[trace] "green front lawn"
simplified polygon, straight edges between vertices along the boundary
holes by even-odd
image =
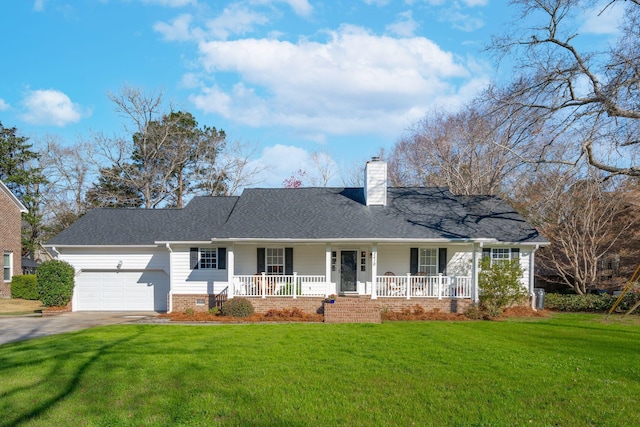
[[[622,322],[618,317],[605,323],[599,315],[560,314],[548,319],[529,321],[473,322],[389,322],[381,325],[261,324],[197,326],[159,325],[128,325],[110,326],[0,346],[0,425],[65,425],[134,426],[181,425],[315,426],[442,425],[475,426],[553,425],[570,426],[640,425],[640,325],[635,317]]]

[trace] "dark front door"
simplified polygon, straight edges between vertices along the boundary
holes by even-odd
[[[357,292],[357,251],[341,251],[341,269],[340,292]]]

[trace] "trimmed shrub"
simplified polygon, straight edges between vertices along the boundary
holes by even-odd
[[[71,299],[73,294],[75,270],[70,264],[64,261],[56,260],[51,260],[42,263],[38,268],[37,273],[37,285],[39,297],[43,305],[47,307],[60,306],[66,306]]]
[[[11,292],[12,298],[16,298],[28,300],[39,300],[39,295],[37,285],[36,275],[32,274],[26,275],[13,276],[11,283]]]
[[[481,262],[481,270],[478,277],[479,291],[479,305],[481,310],[490,318],[499,317],[505,308],[515,304],[520,304],[527,295],[527,291],[523,287],[520,282],[523,272],[518,260],[491,263],[490,258],[483,258]]]
[[[564,295],[562,294],[550,293],[545,295],[545,308],[553,310],[569,312],[604,312],[609,311],[618,297],[607,294],[595,295],[597,294],[587,294],[583,295],[571,294]],[[619,312],[626,312],[640,300],[640,293],[636,287],[625,295],[615,310]]]
[[[221,308],[221,312],[223,316],[242,317],[247,317],[254,313],[254,308],[252,304],[248,299],[239,297],[235,297],[228,300],[223,304]]]

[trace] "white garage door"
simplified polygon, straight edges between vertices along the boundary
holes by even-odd
[[[167,311],[167,295],[169,291],[169,279],[167,274],[161,271],[116,272],[112,271],[104,271],[100,272],[82,272],[76,279],[75,291],[76,295],[76,310],[81,311]]]

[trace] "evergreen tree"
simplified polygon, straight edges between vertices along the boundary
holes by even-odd
[[[40,242],[40,238],[43,232],[42,215],[40,211],[40,186],[47,182],[40,168],[36,166],[39,157],[38,153],[32,150],[32,144],[28,144],[28,138],[17,135],[16,127],[6,128],[0,122],[0,178],[5,184],[23,203],[28,210],[23,216],[22,238],[23,248],[23,254],[32,253]]]

